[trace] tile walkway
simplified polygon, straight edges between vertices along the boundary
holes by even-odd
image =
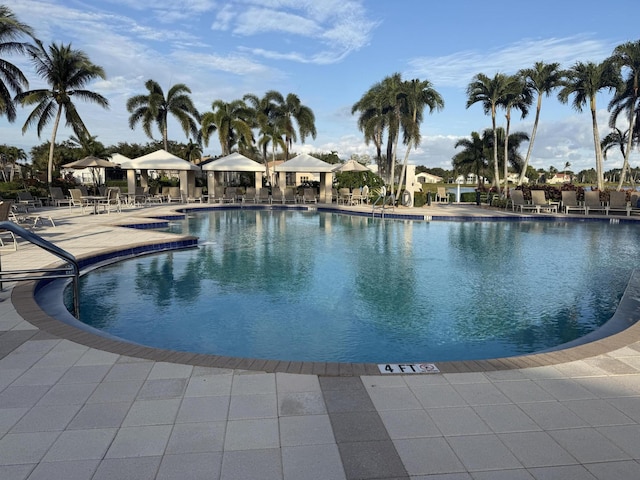
[[[210,366],[193,355],[189,363],[169,361],[161,355],[127,355],[99,348],[101,339],[75,341],[53,334],[54,328],[39,328],[30,322],[41,313],[28,309],[16,289],[6,287],[0,294],[0,479],[4,480],[237,479],[331,480],[336,479],[489,480],[551,479],[618,480],[640,479],[640,344],[634,336],[618,335],[618,347],[590,356],[583,352],[576,360],[523,363],[528,368],[489,368],[429,375],[326,375],[288,373],[268,364],[264,371]],[[161,213],[163,207],[131,210],[119,215],[82,216],[63,207],[52,212],[58,226],[43,228],[38,232],[79,257],[125,244],[164,241],[167,234],[150,230],[123,229],[115,226],[129,218]],[[46,265],[54,261],[33,247],[21,243],[17,252],[2,252],[2,266],[6,270]],[[438,206],[449,214],[488,213],[475,207]]]

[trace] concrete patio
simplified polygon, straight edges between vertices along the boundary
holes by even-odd
[[[264,363],[243,359],[215,359],[116,344],[47,320],[31,299],[27,287],[6,285],[0,296],[0,479],[5,480],[237,479],[331,480],[335,479],[490,480],[640,479],[640,337],[635,327],[600,344],[552,354],[526,357],[509,362],[463,362],[444,365],[440,374],[386,376],[349,366]],[[176,237],[156,230],[121,228],[121,224],[146,222],[185,206],[174,205],[124,209],[122,214],[83,215],[66,207],[47,209],[58,226],[37,228],[37,232],[79,258],[132,245],[172,241]],[[1,251],[2,269],[39,268],[56,260],[38,248],[21,242],[16,252]],[[489,216],[514,214],[467,205],[434,205],[428,208],[395,212],[438,216]]]

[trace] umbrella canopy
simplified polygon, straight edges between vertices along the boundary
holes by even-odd
[[[280,172],[296,172],[319,173],[329,173],[333,171],[334,166],[317,158],[307,154],[301,154],[275,167],[275,171]]]
[[[156,151],[131,160],[122,162],[120,166],[123,169],[159,170],[190,170],[197,171],[201,168],[192,163],[182,159],[162,149]]]
[[[261,172],[265,170],[265,165],[261,164],[238,153],[235,152],[229,155],[201,164],[202,170],[207,171],[245,172]]]
[[[65,168],[80,169],[92,167],[93,168],[108,168],[117,167],[118,165],[108,160],[103,159],[92,156],[88,156],[84,158],[61,166]]]
[[[368,167],[354,160],[350,160],[342,164],[339,165],[332,170],[335,172],[357,172],[372,171]]]

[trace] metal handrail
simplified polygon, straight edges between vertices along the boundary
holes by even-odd
[[[384,219],[385,209],[388,202],[392,211],[394,211],[395,203],[395,197],[392,193],[390,196],[386,196],[386,192],[383,192],[383,194],[379,195],[377,199],[374,202],[372,206],[372,217],[375,213],[376,208],[381,209],[381,215]],[[382,203],[380,206],[376,206],[381,199]]]
[[[65,278],[72,278],[74,315],[79,319],[79,279],[80,267],[75,257],[71,254],[45,239],[30,231],[11,221],[0,221],[0,230],[6,230],[45,250],[63,260],[67,262],[67,266],[56,268],[27,269],[21,270],[3,271],[0,259],[0,290],[4,289],[4,282],[24,281],[33,280]]]

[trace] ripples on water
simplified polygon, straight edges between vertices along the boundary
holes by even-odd
[[[233,356],[295,360],[355,362],[404,362],[491,358],[529,353],[570,341],[595,329],[613,314],[640,254],[635,226],[585,222],[421,222],[384,220],[325,213],[249,210],[227,210],[195,215],[172,229],[202,238],[200,248],[136,258],[93,271],[82,278],[80,311],[84,322],[129,340],[156,347]]]

